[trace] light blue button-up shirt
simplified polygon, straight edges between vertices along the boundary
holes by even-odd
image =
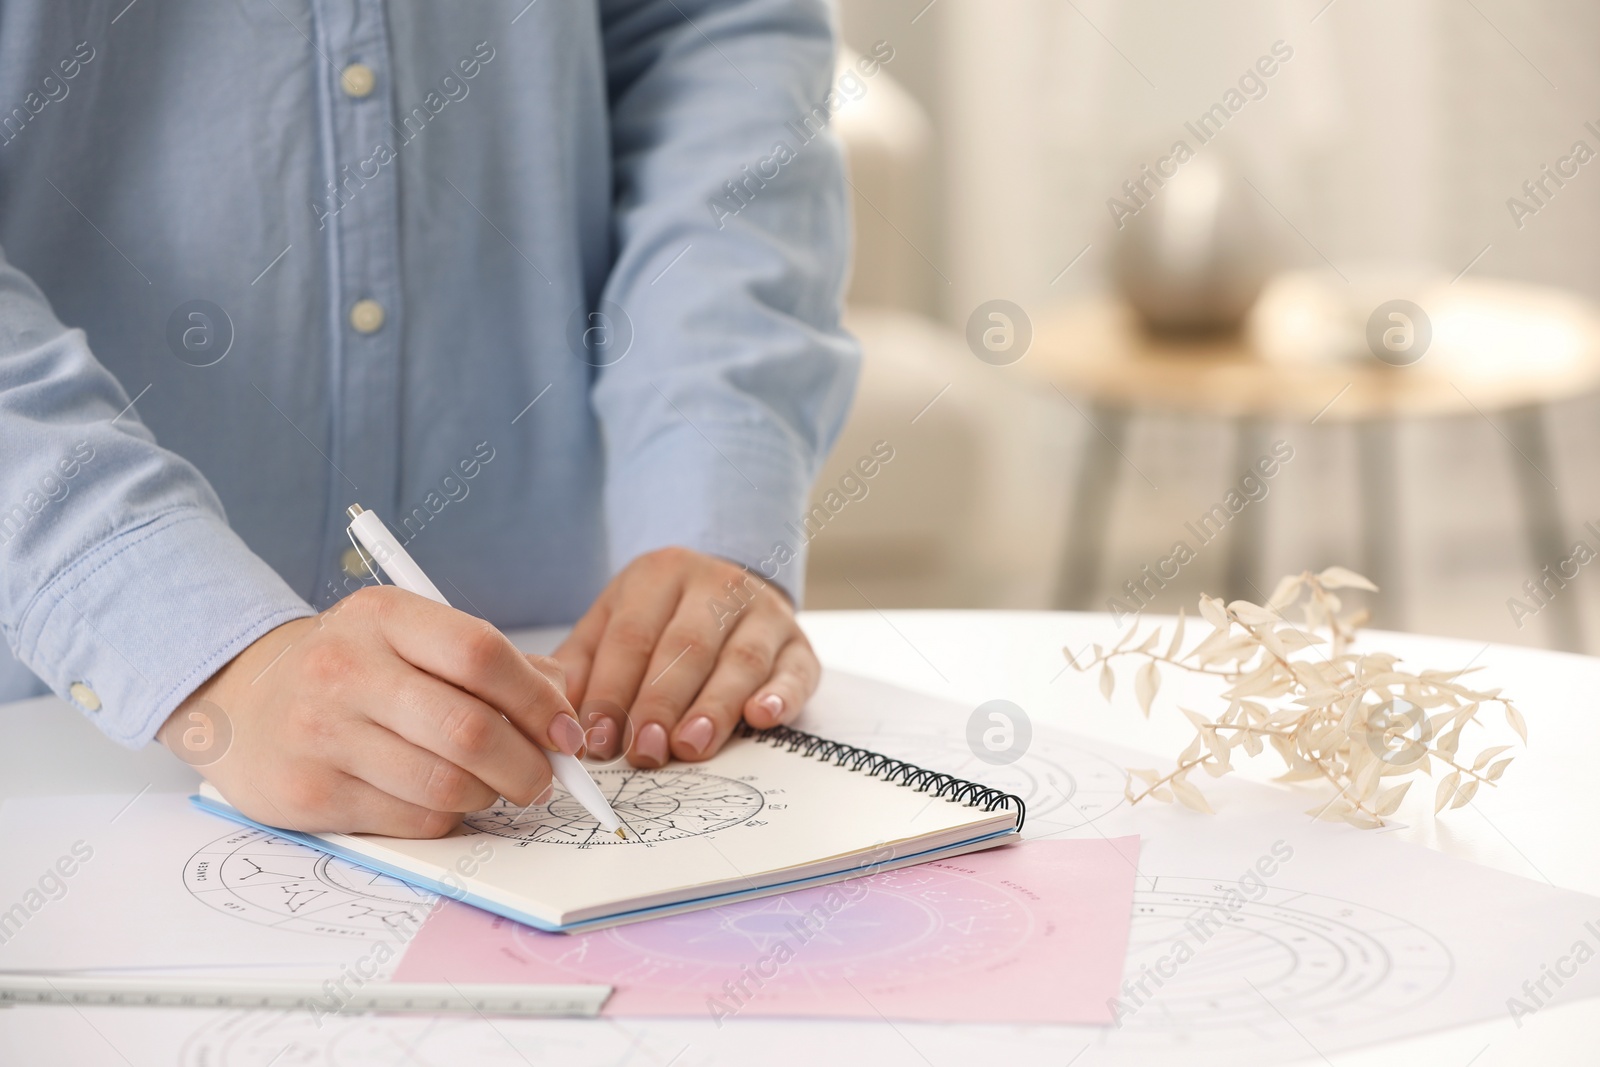
[[[839,152],[825,131],[833,43],[824,0],[80,0],[5,0],[0,16],[0,624],[19,662],[125,744],[144,743],[183,697],[256,638],[359,587],[341,566],[348,503],[378,511],[454,603],[506,627],[573,621],[615,569],[646,550],[676,544],[769,568],[797,593],[805,548],[785,535],[848,404],[857,356],[838,319],[848,235]],[[0,663],[0,696],[24,695],[29,675]]]

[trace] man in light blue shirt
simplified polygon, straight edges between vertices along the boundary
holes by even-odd
[[[793,620],[804,547],[775,553],[848,406],[857,355],[838,318],[848,241],[841,162],[826,126],[833,43],[824,0],[234,0],[7,1],[0,15],[0,625],[18,662],[0,665],[0,697],[25,696],[33,674],[125,745],[221,718],[230,746],[204,770],[250,816],[303,828],[439,834],[497,793],[524,802],[544,792],[550,773],[535,746],[625,753],[639,767],[711,754],[743,717],[764,726],[792,717],[816,683],[817,664]],[[378,511],[461,613],[370,585],[345,536],[347,504]],[[581,621],[554,660],[522,656],[473,615],[502,628]],[[756,173],[784,143],[778,174]]]

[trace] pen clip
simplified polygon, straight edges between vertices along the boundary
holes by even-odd
[[[347,537],[365,566],[370,577],[378,584],[385,584],[382,579],[381,572],[376,563],[365,551],[354,534],[353,523],[346,527]]]

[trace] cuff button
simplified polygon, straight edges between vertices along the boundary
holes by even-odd
[[[85,710],[92,713],[100,710],[102,706],[100,698],[95,691],[82,681],[71,683],[69,690],[69,694],[72,700]]]

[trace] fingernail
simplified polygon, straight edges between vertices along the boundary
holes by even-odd
[[[635,746],[636,754],[658,766],[664,765],[668,759],[668,741],[667,732],[660,723],[652,722],[643,727],[639,732]]]
[[[785,702],[778,694],[768,694],[758,701],[758,705],[769,711],[774,726],[780,722],[785,709]]]
[[[560,714],[553,719],[548,730],[551,740],[559,752],[572,756],[578,756],[583,750],[585,742],[584,732],[576,719],[568,715]]]
[[[715,735],[715,726],[708,717],[703,715],[695,717],[678,731],[678,741],[688,748],[697,756],[705,753]]]

